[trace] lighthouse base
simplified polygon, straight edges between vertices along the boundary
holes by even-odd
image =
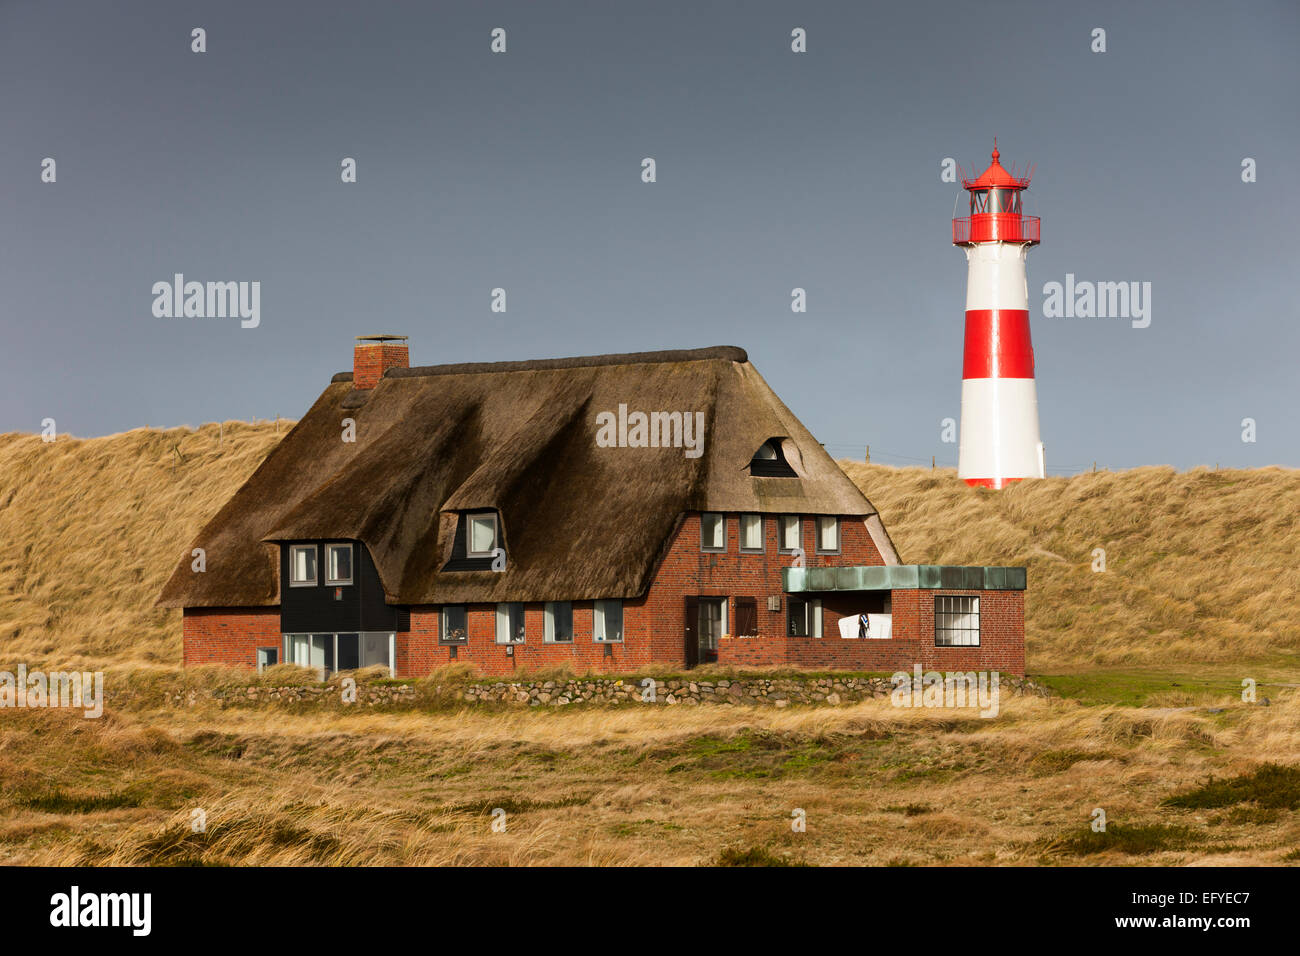
[[[1045,464],[1040,440],[1035,380],[1031,378],[967,378],[962,382],[962,408],[958,476],[969,484],[999,489],[1011,481],[1044,476]]]
[[[1000,489],[1011,483],[1024,480],[1021,478],[1009,478],[1000,480],[994,479],[984,479],[968,478],[964,480],[966,484],[975,487],[985,487],[993,489]]]

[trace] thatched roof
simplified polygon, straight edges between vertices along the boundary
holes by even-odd
[[[865,517],[888,564],[898,559],[873,507],[762,379],[740,348],[725,347],[526,362],[473,364],[390,370],[372,391],[353,390],[350,372],[337,375],[312,407],[200,534],[193,546],[207,549],[206,572],[192,573],[188,548],[158,602],[165,606],[255,606],[279,603],[275,542],[299,539],[356,539],[369,547],[390,604],[404,604],[633,598],[647,590],[662,550],[685,511],[833,514]],[[704,412],[704,454],[690,459],[681,448],[597,447],[596,415],[621,405],[632,411]],[[482,508],[498,509],[509,559],[506,571],[443,571],[451,552],[458,511]],[[775,436],[785,438],[783,448],[802,478],[750,478],[748,464],[760,444]],[[343,442],[343,419],[355,419],[355,443]]]

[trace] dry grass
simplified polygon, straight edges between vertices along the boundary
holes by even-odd
[[[884,699],[844,708],[607,708],[370,714],[142,707],[91,721],[60,712],[9,712],[0,726],[0,864],[415,864],[696,865],[721,861],[829,864],[1280,863],[1300,841],[1300,814],[1258,802],[1247,787],[1237,805],[1192,810],[1167,805],[1172,796],[1201,793],[1208,780],[1251,776],[1264,763],[1300,766],[1300,698],[1292,695],[1267,707],[1235,706],[1217,714],[1091,707],[1060,699],[1014,698],[996,720],[980,720],[968,712],[895,710]],[[1104,807],[1113,833],[1108,839],[1088,835],[1093,808]],[[807,833],[795,834],[789,825],[795,807],[807,811]],[[207,812],[206,832],[194,833],[189,822],[195,807]],[[506,832],[492,832],[492,810],[506,810]]]
[[[256,468],[293,423],[281,421],[278,437],[274,423],[225,422],[223,442],[216,423],[197,429],[139,429],[103,438],[81,440],[64,436],[49,444],[34,435],[0,435],[0,625],[0,638],[9,657],[86,667],[116,664],[178,664],[180,660],[180,612],[153,607],[163,584],[202,526]]]
[[[180,670],[180,613],[152,607],[165,576],[202,526],[278,440],[272,424],[227,423],[221,448],[215,425],[44,444],[32,436],[0,435],[0,667],[56,665],[108,670],[109,706],[100,721],[58,711],[0,711],[0,864],[800,864],[1296,863],[1300,817],[1267,781],[1294,781],[1300,762],[1300,698],[1288,687],[1270,686],[1271,707],[1241,705],[1234,690],[1242,673],[1293,683],[1300,638],[1300,573],[1294,562],[1300,480],[1292,470],[1176,472],[1158,467],[1033,482],[997,493],[966,488],[951,472],[842,464],[879,508],[905,561],[1030,566],[1027,632],[1030,672],[1073,672],[1072,699],[1005,698],[999,718],[983,721],[966,712],[899,710],[880,700],[843,708],[461,708],[428,689],[465,678],[465,667],[421,681],[422,709],[382,713],[255,707],[165,707],[165,691],[233,689],[250,678],[225,669]],[[1104,807],[1113,830],[1100,838],[1087,828],[1093,808]],[[1096,546],[1107,549],[1107,573],[1089,570]],[[790,812],[807,810],[807,833],[792,833]],[[507,832],[491,832],[491,811],[506,810]],[[196,807],[207,812],[206,832],[190,829]],[[303,680],[286,667],[271,680]],[[1173,709],[1214,703],[1223,711]]]

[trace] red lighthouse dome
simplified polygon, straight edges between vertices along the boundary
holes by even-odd
[[[970,194],[970,216],[953,219],[953,243],[960,245],[983,242],[1006,242],[1032,245],[1040,242],[1040,221],[1038,217],[1023,215],[1021,194],[1030,184],[1030,176],[1018,177],[1001,166],[995,138],[989,167],[975,179],[962,178],[962,185]]]

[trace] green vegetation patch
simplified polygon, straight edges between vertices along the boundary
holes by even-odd
[[[775,853],[762,846],[751,846],[746,848],[731,847],[723,850],[714,862],[714,866],[725,867],[807,867],[812,865],[802,859]]]
[[[1165,672],[1127,672],[1099,670],[1090,672],[1065,675],[1035,675],[1034,679],[1062,696],[1090,706],[1108,705],[1147,706],[1206,706],[1225,703],[1225,698],[1240,701],[1241,681]]]
[[[668,753],[679,759],[666,769],[667,774],[701,770],[718,779],[754,779],[775,778],[812,772],[831,762],[841,763],[850,758],[851,739],[844,735],[821,735],[809,737],[771,732],[747,730],[732,736],[706,735],[692,739],[684,746]]]
[[[72,814],[84,814],[106,810],[140,807],[140,800],[138,796],[125,792],[116,792],[105,794],[76,794],[57,788],[52,788],[44,792],[30,795],[18,800],[18,805],[26,808],[49,813]]]
[[[490,814],[498,808],[509,814],[520,814],[537,810],[587,805],[591,799],[591,795],[566,797],[550,801],[538,800],[510,795],[502,795],[493,798],[452,805],[445,807],[445,812],[458,812],[478,814]]]
[[[1057,773],[1066,771],[1076,763],[1086,761],[1096,761],[1122,758],[1109,752],[1081,750],[1079,749],[1057,749],[1042,751],[1034,756],[1031,762],[1036,768],[1049,773]]]
[[[1185,809],[1215,809],[1251,802],[1261,809],[1294,810],[1300,807],[1300,767],[1267,763],[1249,773],[1222,780],[1211,777],[1201,786],[1167,798],[1161,805]]]
[[[1127,855],[1145,855],[1159,852],[1184,849],[1200,840],[1202,835],[1190,827],[1163,824],[1141,825],[1129,825],[1110,823],[1102,833],[1088,829],[1054,839],[1046,847],[1047,851],[1082,856],[1114,850]]]

